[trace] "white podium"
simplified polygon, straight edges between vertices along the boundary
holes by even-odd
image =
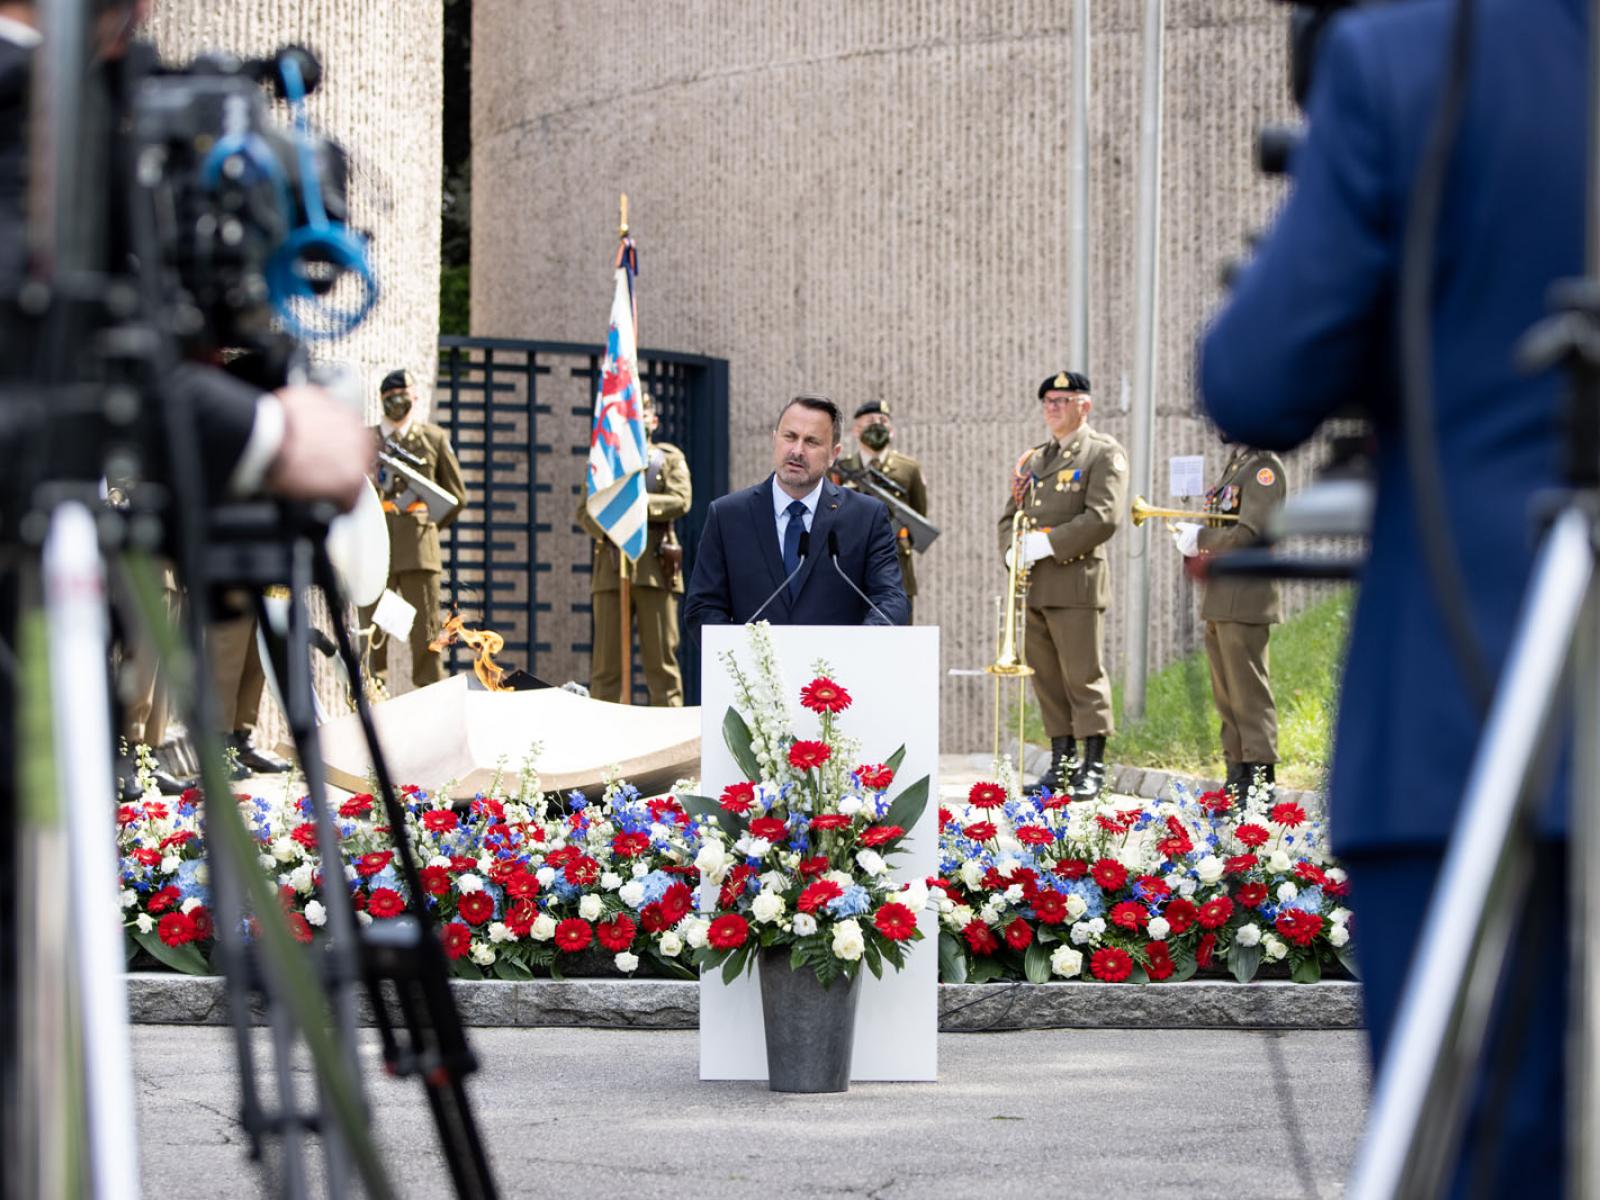
[[[799,689],[813,677],[812,665],[819,657],[828,660],[835,680],[852,696],[852,705],[835,719],[847,735],[859,740],[864,762],[885,762],[903,743],[907,751],[889,795],[927,775],[930,795],[922,817],[908,833],[904,850],[892,859],[894,877],[904,883],[936,874],[937,854],[939,683],[939,629],[932,627],[774,626],[769,630],[782,670],[797,737],[818,736],[819,718],[798,705]],[[937,1077],[937,915],[926,911],[918,917],[924,939],[908,947],[906,967],[898,973],[887,967],[880,981],[862,966],[851,1075],[853,1081],[934,1081]],[[755,974],[741,976],[728,986],[715,971],[702,974],[700,1001],[700,1078],[704,1080],[765,1080],[767,1074],[759,980]],[[733,682],[718,657],[731,650],[743,666],[753,663],[748,631],[742,626],[707,626],[702,629],[701,794],[713,797],[744,777],[727,748],[722,731],[723,716],[735,699]]]

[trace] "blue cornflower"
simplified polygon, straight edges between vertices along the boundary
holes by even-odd
[[[573,790],[568,793],[567,798],[570,810],[576,812],[581,811],[587,807],[588,803],[587,799],[581,791]]]

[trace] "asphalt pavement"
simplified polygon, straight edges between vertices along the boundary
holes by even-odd
[[[484,1065],[469,1086],[503,1197],[660,1197],[1049,1197],[1322,1198],[1340,1195],[1366,1110],[1367,1073],[1360,1033],[1296,1031],[1069,1030],[940,1035],[938,1084],[857,1084],[846,1095],[774,1095],[762,1084],[698,1081],[696,1032],[494,1028],[471,1032]],[[270,1195],[262,1169],[250,1163],[239,1124],[232,1032],[225,1028],[140,1026],[132,1030],[140,1109],[143,1192],[152,1200]],[[370,1031],[361,1046],[378,1141],[400,1196],[443,1197],[453,1194],[420,1084],[381,1076]]]

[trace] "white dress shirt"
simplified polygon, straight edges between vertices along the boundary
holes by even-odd
[[[790,517],[787,511],[789,505],[796,499],[783,490],[774,476],[771,485],[776,523],[779,554],[781,559],[785,535]],[[824,482],[820,479],[809,494],[798,499],[807,507],[801,518],[806,532],[811,529]]]

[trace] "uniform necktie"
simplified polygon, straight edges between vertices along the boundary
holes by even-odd
[[[799,550],[800,538],[804,531],[803,516],[806,511],[806,506],[802,501],[793,500],[786,509],[789,518],[785,531],[783,545],[783,559],[786,576],[793,575],[800,564]],[[788,596],[793,601],[797,587],[797,580],[791,579],[787,586]]]

